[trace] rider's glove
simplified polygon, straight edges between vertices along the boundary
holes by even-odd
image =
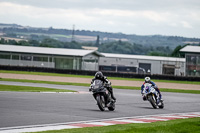
[[[92,91],[92,86],[90,86],[89,89],[89,91]]]

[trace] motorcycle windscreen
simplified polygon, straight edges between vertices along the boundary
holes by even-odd
[[[145,85],[145,91],[146,93],[150,92],[151,89],[149,89],[153,86],[151,84],[147,83]]]
[[[95,80],[93,83],[93,89],[98,89],[103,87],[103,82],[100,80]]]

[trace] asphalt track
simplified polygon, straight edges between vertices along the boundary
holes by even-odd
[[[1,81],[0,84],[4,84],[26,86],[32,86],[53,88],[74,90],[82,92],[80,93],[50,93],[28,92],[0,92],[0,128],[6,127],[35,125],[60,123],[82,121],[95,120],[124,117],[129,117],[147,115],[164,114],[175,113],[200,112],[200,94],[170,93],[162,92],[165,105],[165,109],[153,109],[149,102],[142,100],[141,95],[139,90],[128,90],[114,89],[114,93],[117,99],[115,111],[105,111],[103,112],[99,110],[94,99],[93,98],[92,93],[88,93],[88,87],[73,86],[44,84],[28,83],[6,82]]]

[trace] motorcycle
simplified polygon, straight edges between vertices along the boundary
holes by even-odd
[[[153,107],[153,108],[157,109],[155,108],[164,108],[164,104],[162,100],[159,99],[158,92],[153,88],[152,84],[146,83],[145,82],[144,88],[142,93],[143,95],[143,100],[148,100],[151,104]]]
[[[105,111],[105,108],[108,108],[108,110],[113,111],[115,110],[115,104],[112,99],[111,96],[110,92],[106,89],[106,88],[110,86],[110,84],[105,84],[100,80],[94,80],[94,81],[91,85],[91,90],[93,93],[94,98],[96,99],[97,103],[98,106],[101,111]]]

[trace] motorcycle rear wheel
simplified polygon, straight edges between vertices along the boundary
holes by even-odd
[[[161,105],[157,106],[162,109],[164,108],[164,104],[162,100]]]
[[[111,103],[109,107],[107,108],[111,111],[114,111],[115,109],[115,103]]]

